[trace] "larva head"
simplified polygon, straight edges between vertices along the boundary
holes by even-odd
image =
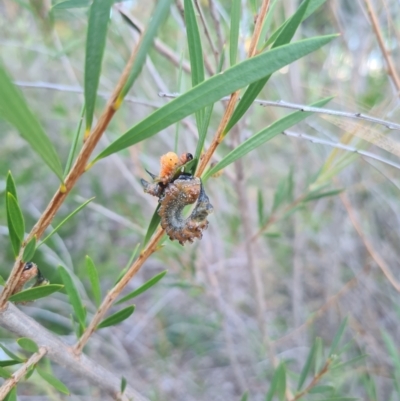
[[[38,275],[39,271],[36,264],[32,262],[28,262],[26,263],[25,263],[22,274],[20,278],[20,283],[21,281],[22,285]]]
[[[192,160],[193,160],[193,155],[190,153],[183,153],[180,157],[180,164],[183,165],[187,163]]]
[[[162,180],[162,178],[170,176],[173,171],[180,165],[180,160],[176,153],[172,152],[168,152],[168,153],[162,156],[161,155],[160,163],[161,167],[160,168],[160,172],[159,176]]]

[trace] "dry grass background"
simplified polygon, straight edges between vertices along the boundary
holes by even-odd
[[[393,167],[349,153],[347,166],[332,173],[332,187],[346,189],[342,194],[313,201],[283,220],[279,219],[254,240],[253,236],[259,230],[258,193],[262,193],[265,216],[269,214],[279,182],[293,170],[294,199],[306,193],[309,183],[332,155],[333,148],[281,135],[226,169],[220,177],[208,180],[207,190],[215,211],[202,241],[185,247],[169,242],[150,259],[128,287],[130,291],[162,269],[170,271],[160,284],[136,300],[136,312],[122,324],[94,334],[86,352],[118,375],[124,375],[133,386],[153,400],[237,400],[248,389],[252,400],[264,400],[272,376],[271,355],[286,361],[291,370],[299,373],[315,336],[321,336],[328,346],[341,320],[348,314],[349,326],[345,338],[355,340],[345,355],[369,354],[364,362],[330,380],[344,394],[366,399],[397,400],[400,395],[394,391],[392,360],[382,340],[381,329],[389,332],[394,340],[400,339],[400,296],[378,264],[382,259],[399,282],[399,171]],[[74,209],[82,199],[97,196],[94,202],[69,224],[36,257],[46,277],[57,283],[56,266],[61,263],[73,270],[83,283],[80,289],[90,314],[96,311],[87,294],[89,286],[83,270],[85,254],[90,255],[100,269],[103,293],[110,288],[145,232],[157,201],[142,192],[139,179],[145,176],[144,167],[157,172],[160,154],[173,149],[177,135],[178,152],[195,151],[196,139],[195,119],[191,117],[127,151],[100,162],[84,176],[65,204],[58,219]],[[337,32],[342,35],[327,46],[275,74],[259,98],[308,104],[324,96],[336,96],[327,107],[350,112],[363,112],[395,122],[399,121],[399,91],[387,72],[386,63],[367,14],[365,1],[330,0],[300,27],[299,38]],[[62,158],[66,159],[82,104],[82,95],[74,92],[82,87],[86,20],[86,8],[56,12],[53,31],[24,7],[28,2],[0,1],[1,57],[46,129]],[[0,121],[0,186],[10,168],[17,182],[20,200],[28,223],[33,224],[58,185],[27,146],[10,127]],[[100,148],[169,99],[159,98],[158,92],[182,92],[190,87],[190,77],[184,70],[179,81],[179,68],[153,49],[142,74],[130,93],[134,101],[125,103],[109,127]],[[137,37],[120,16],[120,9],[146,23],[150,11],[149,2],[129,1],[114,6],[99,90],[110,93]],[[353,136],[346,137],[342,126],[350,121],[342,118],[340,127],[316,115],[289,130],[296,133],[305,133],[335,142],[342,140],[395,162],[397,157]],[[63,294],[56,294],[50,304],[44,299],[22,309],[72,342],[69,306]],[[288,112],[284,109],[254,105],[216,154],[216,160],[246,138]],[[394,0],[377,0],[372,3],[390,55],[397,68],[399,57],[399,2]],[[188,58],[184,25],[176,5],[158,38],[171,48],[177,61]],[[56,372],[74,393],[70,400],[101,399],[94,388],[61,368]],[[6,236],[4,204],[1,199],[0,271],[4,277],[13,263]],[[38,381],[23,386],[19,400],[62,399]],[[279,0],[271,26],[277,26],[298,8],[295,0]],[[242,56],[254,23],[250,7],[245,0],[241,26]],[[214,1],[222,32],[226,36],[230,1]],[[219,50],[209,1],[200,2],[215,43]],[[223,109],[220,103],[215,109],[210,128],[209,141]],[[397,141],[398,132],[369,125],[373,129]],[[215,69],[215,60],[203,36],[208,61]],[[375,383],[376,399],[367,391]],[[97,110],[101,110],[105,100],[99,100]],[[347,154],[340,150],[335,157]]]

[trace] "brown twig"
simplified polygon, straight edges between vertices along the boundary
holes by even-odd
[[[364,0],[367,9],[371,24],[377,38],[378,43],[384,57],[387,63],[388,73],[391,77],[394,84],[397,90],[397,94],[400,95],[400,79],[396,71],[395,66],[389,52],[386,48],[384,40],[381,29],[379,25],[379,22],[375,13],[372,5],[370,0]]]
[[[22,272],[23,263],[22,258],[25,246],[32,237],[36,236],[38,240],[49,225],[50,225],[55,215],[63,203],[69,193],[85,170],[87,164],[94,149],[115,113],[117,109],[116,104],[117,99],[128,77],[136,55],[137,50],[140,45],[140,41],[132,52],[129,60],[103,112],[96,125],[85,142],[74,164],[64,182],[55,194],[40,218],[29,234],[20,251],[0,298],[0,309],[4,307],[15,286],[18,282]]]
[[[122,401],[128,401],[133,398],[136,401],[149,401],[128,384],[123,397],[119,395],[121,379],[105,369],[97,362],[83,355],[77,358],[70,346],[67,345],[54,334],[49,331],[33,319],[21,311],[12,303],[8,303],[5,308],[0,313],[0,326],[19,336],[30,338],[36,342],[40,348],[44,347],[47,351],[46,356],[56,363],[75,373],[77,377],[85,378],[102,391]]]
[[[112,305],[114,301],[129,282],[131,279],[138,271],[149,256],[157,250],[157,246],[164,233],[163,229],[159,228],[155,235],[152,238],[150,242],[133,264],[131,266],[127,272],[123,277],[106,296],[90,323],[74,348],[75,354],[80,354],[83,348],[94,331]]]
[[[45,356],[48,350],[44,347],[40,347],[38,351],[31,356],[18,370],[13,373],[11,378],[7,379],[0,388],[0,400],[3,400],[12,388],[16,386],[21,379],[25,376],[31,366],[32,366],[39,362],[41,358]]]
[[[223,139],[224,135],[224,131],[234,111],[236,103],[238,100],[240,91],[236,91],[231,96],[223,116],[208,150],[206,152],[202,157],[195,175],[200,177],[204,171],[216,149]],[[249,58],[253,57],[256,53],[257,46],[265,17],[269,7],[270,0],[263,0],[254,30],[249,48],[248,55]]]

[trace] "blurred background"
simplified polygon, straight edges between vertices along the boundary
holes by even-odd
[[[117,375],[126,377],[129,383],[151,400],[238,400],[247,389],[251,400],[264,400],[269,388],[275,361],[286,361],[289,383],[296,382],[315,338],[320,336],[327,350],[344,316],[349,317],[344,339],[351,342],[341,356],[344,361],[366,354],[359,363],[330,373],[323,384],[331,385],[339,395],[369,400],[400,400],[397,376],[400,372],[399,353],[392,347],[400,337],[399,170],[390,164],[399,162],[398,132],[382,125],[316,113],[286,132],[292,136],[280,135],[207,181],[206,190],[215,209],[202,240],[185,246],[166,240],[162,249],[152,256],[125,290],[131,291],[163,269],[169,272],[159,284],[135,300],[136,312],[120,325],[96,333],[89,342],[85,352]],[[100,271],[103,294],[111,288],[135,249],[142,242],[158,200],[144,193],[139,180],[146,177],[145,168],[157,173],[160,155],[170,150],[194,153],[198,137],[194,115],[135,146],[101,161],[83,176],[54,220],[55,225],[85,200],[95,196],[95,200],[63,227],[35,256],[35,261],[51,283],[61,282],[56,270],[60,263],[74,273],[90,317],[95,311],[84,266],[86,254],[92,258]],[[329,0],[301,25],[295,39],[340,32],[340,36],[323,48],[274,74],[259,98],[307,105],[327,96],[335,97],[325,107],[350,113],[364,113],[394,122],[399,122],[399,89],[389,71],[366,7],[371,3],[388,54],[396,68],[399,63],[400,5],[397,0]],[[43,0],[0,0],[0,57],[50,137],[64,164],[78,123],[83,102],[82,88],[88,8],[53,8]],[[110,125],[95,154],[151,112],[170,100],[160,93],[182,93],[191,87],[185,27],[180,0],[176,1],[138,80]],[[0,120],[0,190],[4,193],[6,173],[11,169],[29,231],[59,186],[57,180],[11,126]],[[155,1],[116,2],[112,10],[96,109],[98,117],[139,36],[136,29],[146,25]],[[228,43],[231,0],[203,0],[198,2],[210,34],[212,48],[199,19],[208,76],[216,71],[222,52],[226,53],[223,70],[228,68]],[[71,344],[75,338],[70,316],[72,311],[65,294],[59,293],[21,308]],[[243,120],[230,133],[213,158],[217,162],[235,146],[291,111],[284,108],[254,104]],[[58,366],[55,372],[73,392],[70,400],[101,399],[96,388]],[[259,1],[242,1],[239,59],[245,59]],[[14,261],[7,234],[4,196],[0,196],[0,274],[6,278]],[[64,398],[38,379],[19,386],[19,400],[51,400]],[[296,0],[275,0],[264,40],[299,8]],[[224,109],[223,101],[215,106],[205,146],[209,145]],[[383,162],[331,146],[340,143],[351,149],[361,149],[383,159]],[[11,350],[15,342],[8,332],[0,332]],[[332,145],[310,142],[304,135],[314,136]],[[326,399],[327,395],[307,395],[310,400]]]

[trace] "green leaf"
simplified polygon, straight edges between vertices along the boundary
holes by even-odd
[[[92,197],[85,202],[76,209],[60,222],[51,232],[51,233],[46,236],[41,242],[38,246],[39,247],[44,243],[50,239],[64,224],[81,210],[94,199],[96,197]]]
[[[151,46],[159,28],[163,23],[164,19],[167,17],[172,0],[158,0],[151,19],[147,27],[143,33],[140,40],[133,65],[126,83],[123,88],[119,97],[121,102],[132,86],[142,69]]]
[[[149,280],[137,289],[133,291],[127,295],[117,302],[115,304],[119,304],[131,299],[141,294],[146,291],[153,286],[165,276],[168,270],[165,270],[154,276]]]
[[[12,226],[20,242],[24,240],[25,229],[25,225],[23,216],[17,200],[11,193],[7,193],[7,211],[9,214]]]
[[[58,379],[52,375],[41,369],[37,368],[36,370],[41,377],[52,386],[59,391],[64,394],[69,395],[70,393],[69,389]]]
[[[29,108],[20,91],[13,85],[12,81],[6,72],[0,62],[0,109],[2,117],[17,129],[23,138],[28,142],[31,147],[42,159],[58,177],[62,182],[63,178],[61,163],[53,146],[36,117]]]
[[[17,386],[13,387],[4,399],[4,401],[17,401]]]
[[[4,286],[6,283],[6,282],[2,276],[0,274],[0,285]]]
[[[325,192],[313,192],[309,194],[304,198],[303,202],[308,202],[314,200],[321,199],[321,198],[334,196],[339,194],[345,190],[344,188],[340,188],[342,189],[337,189]]]
[[[279,181],[274,196],[273,204],[272,208],[272,212],[276,211],[282,204],[286,199],[287,197],[287,182],[286,178],[284,178]]]
[[[273,49],[235,65],[224,72],[214,76],[198,85],[157,110],[129,130],[97,156],[92,163],[150,137],[174,123],[231,93],[274,72],[296,60],[314,51],[334,39],[338,35],[329,35],[300,41]]]
[[[310,371],[313,361],[314,361],[315,353],[317,346],[317,340],[315,340],[310,350],[305,364],[301,372],[297,388],[297,391],[300,391]]]
[[[147,244],[149,240],[150,240],[157,228],[160,223],[161,219],[160,214],[159,216],[158,211],[160,207],[159,203],[153,215],[149,224],[149,226],[146,233],[143,245],[143,249]]]
[[[65,286],[65,289],[76,316],[80,324],[85,327],[86,312],[83,306],[82,301],[75,285],[70,274],[61,264],[58,268],[61,278]]]
[[[29,352],[34,353],[38,352],[39,348],[37,344],[32,340],[28,338],[24,337],[17,339],[17,342],[20,347],[25,350]]]
[[[335,353],[340,341],[342,337],[348,321],[348,317],[346,317],[342,322],[338,329],[332,342],[330,350],[328,355],[331,355]]]
[[[271,383],[270,388],[268,392],[265,400],[268,401],[272,401],[274,395],[277,394],[278,397],[280,401],[284,400],[286,388],[286,369],[284,364],[280,364],[275,371]]]
[[[319,394],[329,392],[334,392],[335,390],[336,389],[332,386],[328,385],[319,385],[321,386],[316,386],[310,389],[309,393],[312,394]]]
[[[230,66],[236,65],[237,57],[238,45],[239,33],[241,13],[241,0],[233,0],[231,5],[230,34],[229,46],[230,54]]]
[[[316,350],[315,349],[314,368],[314,375],[318,374],[322,368],[324,361],[324,351],[323,342],[321,337],[317,337],[315,340]]]
[[[6,368],[0,367],[0,377],[2,377],[6,379],[11,378],[12,376],[12,374],[5,369]]]
[[[392,360],[393,365],[398,375],[400,375],[400,353],[397,346],[388,332],[387,332],[383,330],[381,332],[385,345]]]
[[[16,360],[21,362],[25,361],[24,360],[13,353],[9,350],[2,344],[0,342],[0,347],[11,359]]]
[[[12,194],[18,202],[18,199],[15,182],[12,176],[11,171],[9,171],[7,175],[6,186],[6,193],[8,192]]]
[[[336,370],[338,369],[342,371],[345,368],[349,366],[364,360],[368,357],[368,354],[363,354],[348,360],[350,361],[343,362],[331,367],[331,372],[332,370]]]
[[[9,300],[13,302],[28,302],[51,295],[51,294],[60,290],[64,287],[63,285],[55,284],[46,285],[27,289],[20,292],[11,296],[10,296]]]
[[[92,260],[89,256],[86,256],[86,267],[88,276],[91,283],[94,299],[97,307],[99,307],[101,302],[101,292],[99,278],[98,272]]]
[[[15,257],[17,257],[20,249],[21,243],[16,233],[11,221],[11,217],[8,208],[7,193],[11,193],[15,198],[18,202],[16,187],[14,180],[10,171],[9,171],[7,176],[6,185],[6,192],[5,190],[6,198],[6,211],[8,228],[9,232],[9,236]]]
[[[91,128],[95,106],[97,93],[100,77],[102,61],[105,47],[108,24],[110,17],[110,10],[114,0],[94,0],[90,8],[86,44],[85,68],[84,79],[84,89],[86,113],[86,131],[85,135],[89,134]]]
[[[132,264],[138,250],[140,246],[140,244],[137,244],[133,251],[131,256],[128,262],[124,268],[120,273],[118,276],[116,281],[114,285],[120,281]]]
[[[226,156],[216,165],[205,174],[205,179],[232,163],[276,136],[285,130],[296,124],[312,114],[308,112],[297,111],[276,121],[269,126],[250,137],[238,146]],[[332,98],[326,98],[312,104],[314,106],[321,106],[329,102]],[[283,48],[281,47],[277,49]]]
[[[53,10],[60,10],[74,8],[81,8],[88,7],[90,4],[90,0],[68,0],[57,3],[50,9]]]
[[[357,401],[361,400],[359,398],[351,397],[331,397],[329,398],[325,398],[317,401]]]
[[[5,361],[0,361],[0,367],[5,367],[14,365],[19,364],[20,364],[23,362],[19,360],[3,360]]]
[[[225,135],[240,119],[253,103],[255,99],[264,87],[271,75],[271,73],[258,81],[251,84],[244,93],[235,110],[224,132]],[[308,5],[309,0],[305,0],[297,10],[295,14],[291,17],[289,21],[279,34],[272,47],[275,48],[289,43],[293,37],[303,17]]]
[[[257,194],[257,210],[259,226],[262,226],[264,222],[264,203],[262,191],[258,189]]]
[[[125,391],[127,383],[127,381],[125,377],[123,377],[121,378],[120,391],[122,395]]]
[[[247,401],[248,399],[248,392],[246,392],[248,391],[244,392],[242,396],[240,401]]]
[[[25,373],[24,379],[27,380],[31,377],[34,372],[36,368],[36,365],[31,365],[28,369],[26,375]]]
[[[23,253],[23,258],[21,259],[25,262],[26,262],[30,261],[33,257],[35,253],[36,249],[36,234],[35,236],[31,238],[31,239],[26,246]]]
[[[66,177],[70,170],[72,166],[77,146],[79,139],[80,132],[85,112],[85,105],[83,105],[81,110],[81,114],[79,120],[75,133],[71,147],[69,153],[66,165],[64,171],[64,177]]]
[[[97,327],[97,329],[99,329],[111,326],[116,325],[130,317],[133,313],[135,309],[135,305],[131,305],[110,316],[100,323]]]

